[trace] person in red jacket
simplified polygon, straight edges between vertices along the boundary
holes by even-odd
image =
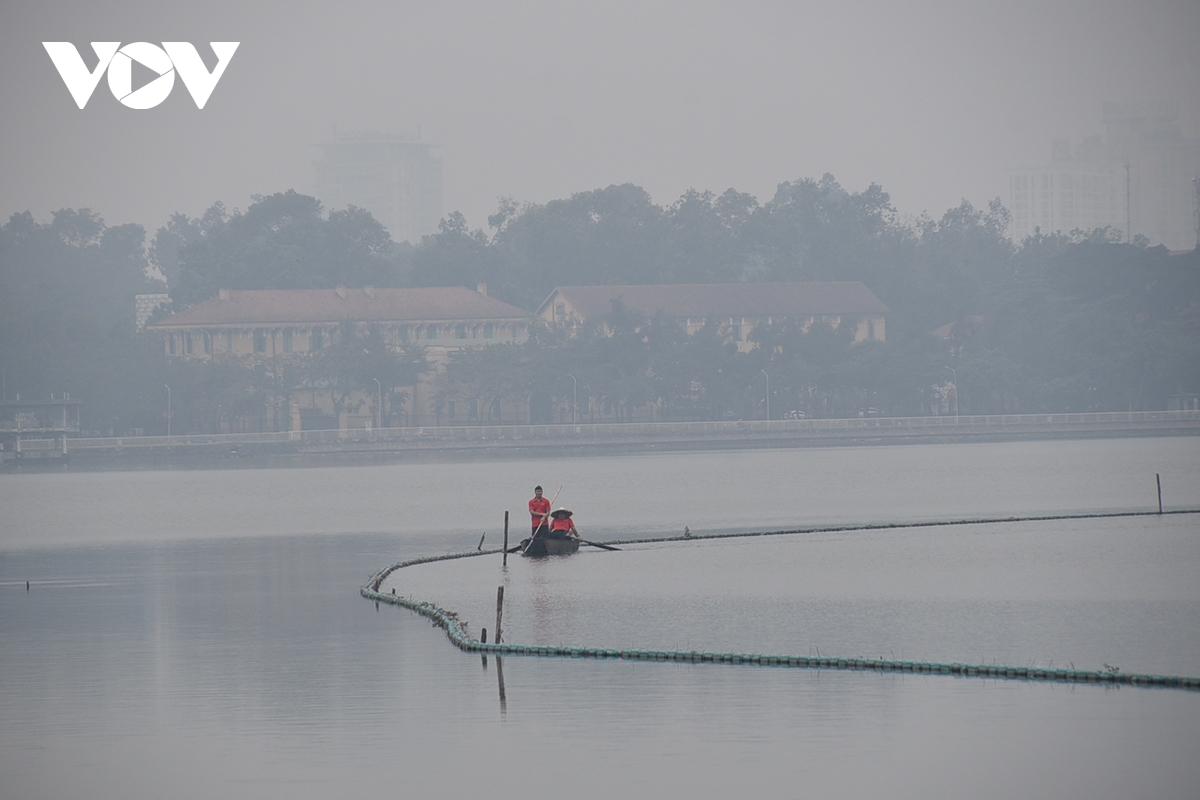
[[[579,533],[572,519],[572,512],[568,509],[560,507],[551,513],[550,532],[551,538],[566,538],[568,537],[579,538]]]
[[[548,519],[551,509],[551,502],[543,497],[543,489],[540,485],[535,487],[534,496],[528,503],[531,518],[532,538],[549,533]]]

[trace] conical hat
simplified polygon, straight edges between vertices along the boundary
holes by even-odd
[[[568,509],[564,507],[560,507],[552,512],[551,516],[555,518],[570,517],[574,513]]]

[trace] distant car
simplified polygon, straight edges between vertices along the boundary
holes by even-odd
[[[807,418],[807,414],[800,410],[792,410],[785,412],[783,418],[789,420],[801,420]]]
[[[864,409],[860,409],[858,413],[858,417],[877,417],[882,415],[878,408],[869,407]]]

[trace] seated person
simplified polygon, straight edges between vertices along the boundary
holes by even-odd
[[[571,517],[573,512],[565,508],[561,507],[551,513],[550,532],[551,538],[566,538],[571,537],[578,538],[579,534]]]

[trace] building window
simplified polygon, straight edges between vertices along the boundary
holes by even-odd
[[[868,340],[874,341],[876,337],[875,334],[875,325],[874,320],[868,320],[868,337],[867,335]]]
[[[263,329],[255,329],[253,335],[253,347],[255,353],[266,353],[266,331]]]
[[[292,352],[293,348],[293,329],[289,328],[285,328],[283,331],[283,348],[284,352]]]
[[[226,335],[226,346],[227,352],[231,354],[234,353],[234,334],[232,331],[228,331]]]
[[[490,339],[494,337],[495,328],[494,324],[490,323],[486,323],[483,327],[483,338]]]
[[[314,351],[322,349],[323,345],[323,330],[314,328],[310,332],[310,350]]]
[[[168,350],[169,355],[175,355],[176,351],[175,338],[173,334],[168,334],[167,338]]]
[[[467,339],[467,327],[465,323],[457,323],[455,330],[455,339]]]
[[[206,331],[203,335],[204,337],[204,351],[206,355],[213,355],[213,342],[212,335]]]
[[[193,345],[192,336],[190,332],[184,334],[184,353],[187,355],[191,355],[193,351]]]
[[[434,325],[428,325],[426,328],[426,339],[437,339],[438,335],[438,326]]]

